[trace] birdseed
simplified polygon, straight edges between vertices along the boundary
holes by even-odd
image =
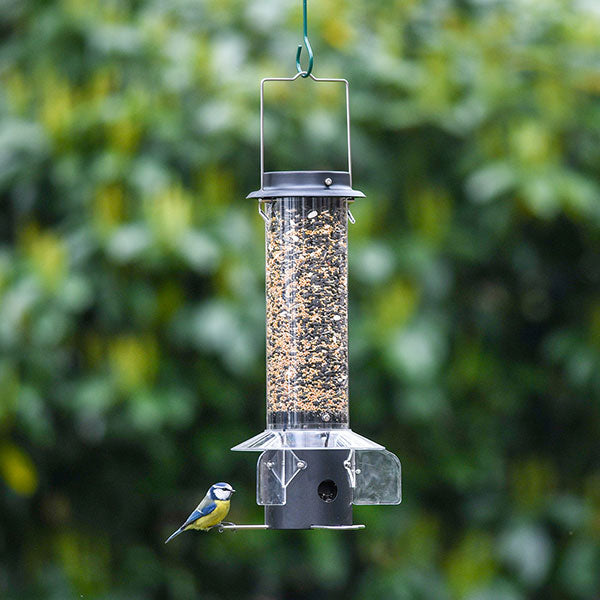
[[[348,423],[348,350],[347,315],[347,198],[278,198],[265,206],[266,217],[267,383],[267,418],[269,427],[293,427],[331,426]]]

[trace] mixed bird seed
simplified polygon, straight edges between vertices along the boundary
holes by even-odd
[[[290,427],[328,426],[348,422],[348,352],[347,317],[347,198],[314,198],[279,198],[266,204],[266,289],[267,327],[267,418],[269,426]]]

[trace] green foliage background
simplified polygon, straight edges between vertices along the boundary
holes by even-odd
[[[230,517],[237,522],[261,522],[254,498],[255,455],[236,455],[228,449],[264,427],[264,275],[262,222],[245,194],[258,187],[258,88],[260,77],[294,74],[293,58],[301,29],[299,0],[0,0],[0,597],[15,599],[322,599],[590,600],[600,597],[600,14],[594,0],[319,0],[308,7],[317,76],[346,76],[351,82],[355,183],[369,198],[356,203],[350,235],[351,418],[354,430],[386,444],[404,463],[404,502],[400,507],[356,508],[356,521],[368,525],[363,533],[273,532],[187,534],[165,547],[163,542],[215,480],[230,480],[238,490]],[[341,167],[344,160],[342,106],[331,88],[302,81],[273,89],[269,105],[273,119],[268,129],[270,167]]]

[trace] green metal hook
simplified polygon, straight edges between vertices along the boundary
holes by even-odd
[[[306,70],[302,69],[300,58],[302,50],[302,45],[298,46],[296,57],[296,65],[298,73],[300,73],[303,78],[309,77],[313,68],[314,57],[311,45],[308,37],[307,24],[307,0],[303,0],[303,40],[307,50],[309,58],[308,66]]]

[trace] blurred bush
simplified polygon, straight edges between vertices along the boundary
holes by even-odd
[[[355,429],[384,443],[404,461],[405,502],[398,508],[356,508],[356,520],[369,526],[361,534],[296,533],[188,534],[166,548],[162,543],[214,480],[230,480],[240,489],[230,517],[241,523],[262,519],[254,500],[255,456],[231,454],[228,448],[262,429],[264,416],[264,323],[262,222],[245,194],[258,186],[258,84],[262,76],[291,74],[300,25],[300,2],[218,0],[0,0],[0,462],[0,594],[4,599],[301,598],[521,600],[590,599],[600,596],[600,108],[600,12],[593,0],[396,0],[310,3],[310,30],[318,76],[346,76],[351,82],[355,183],[369,195],[352,208],[358,222],[351,229],[351,361],[352,417]],[[300,81],[269,95],[268,160],[272,168],[324,168],[344,165],[342,105],[330,88]]]

